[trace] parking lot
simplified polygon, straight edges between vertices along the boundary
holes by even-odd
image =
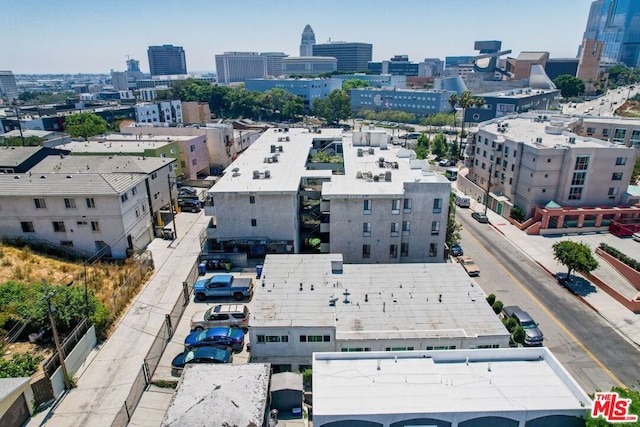
[[[204,311],[213,306],[219,304],[235,304],[239,303],[232,298],[223,298],[211,299],[201,302],[195,300],[192,295],[192,299],[186,308],[178,325],[173,325],[174,329],[174,334],[161,357],[160,362],[151,381],[175,381],[180,377],[172,376],[171,371],[171,363],[174,357],[184,351],[184,341],[186,337],[190,332],[190,322],[193,315],[200,311]],[[234,353],[232,364],[247,364],[249,357],[249,337],[246,333],[244,349],[239,353]],[[244,271],[231,271],[230,274],[240,278],[255,278],[256,274],[255,269]],[[225,274],[227,272],[217,271],[215,272],[208,272],[204,275],[199,276],[199,279],[208,278],[217,274]],[[248,306],[251,313],[251,301],[245,300],[240,302]],[[190,289],[193,287],[193,283],[189,283]]]

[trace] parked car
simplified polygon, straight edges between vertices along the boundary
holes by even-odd
[[[195,188],[187,186],[183,186],[178,189],[178,194],[182,193],[186,195],[195,196],[197,195],[197,191]]]
[[[451,246],[450,251],[450,255],[454,257],[456,257],[464,255],[464,253],[462,248],[459,244],[455,244]]]
[[[188,350],[176,356],[172,361],[172,375],[176,376],[180,375],[185,365],[189,363],[228,363],[232,362],[233,356],[230,350],[213,347],[202,347],[191,350]]]
[[[544,338],[542,331],[538,327],[538,325],[529,314],[518,306],[508,306],[503,308],[502,314],[503,318],[512,318],[516,320],[517,324],[523,328],[525,333],[524,344],[526,346],[542,346]]]
[[[478,212],[473,212],[471,216],[477,221],[480,223],[489,223],[488,216],[487,218],[486,214]]]
[[[178,205],[182,211],[186,211],[195,212],[195,213],[200,212],[201,208],[201,204],[199,200],[193,199],[187,199],[179,198],[178,201]]]
[[[216,327],[193,332],[186,337],[184,342],[185,348],[212,347],[226,348],[230,347],[237,352],[241,351],[244,345],[244,333],[240,328]]]
[[[455,199],[455,204],[460,207],[465,208],[469,208],[471,205],[471,201],[470,197],[462,196],[456,196]]]
[[[474,277],[479,276],[480,272],[480,271],[479,267],[475,264],[471,258],[467,256],[462,256],[457,258],[458,261],[465,270],[470,277]]]
[[[639,232],[632,234],[632,239],[635,241],[640,242],[640,232]]]
[[[249,319],[249,311],[246,305],[240,304],[218,304],[205,311],[201,311],[194,314],[191,321],[191,331],[201,331],[208,328],[220,327],[247,328]]]

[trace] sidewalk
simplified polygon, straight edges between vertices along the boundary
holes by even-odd
[[[621,239],[608,233],[596,234],[551,236],[529,235],[515,227],[506,219],[488,209],[487,214],[492,226],[514,245],[553,276],[557,273],[566,273],[566,268],[554,259],[552,245],[560,240],[570,240],[582,242],[589,245],[593,251],[601,242],[605,242],[628,253],[636,253],[640,247],[638,243],[628,239]],[[580,283],[584,281],[576,280],[570,285],[586,305],[598,313],[611,324],[615,330],[636,344],[640,346],[640,315],[633,313],[602,290],[593,285],[585,292],[584,288],[579,288]],[[594,253],[600,265],[593,273],[630,299],[639,292],[608,264]],[[484,206],[479,203],[471,206],[473,211],[484,211]]]
[[[148,246],[152,253],[155,266],[154,275],[121,319],[113,334],[102,346],[79,375],[77,387],[68,393],[45,421],[47,426],[110,426],[116,415],[123,405],[128,396],[142,365],[143,360],[160,329],[164,327],[164,319],[182,293],[182,283],[199,255],[200,247],[199,235],[206,226],[208,218],[201,214],[184,213],[176,216],[176,225],[178,238],[174,241],[156,239]]]

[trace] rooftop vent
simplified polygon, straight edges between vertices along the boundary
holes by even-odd
[[[253,170],[253,179],[259,179],[260,177],[260,172],[257,170]]]
[[[357,157],[363,157],[363,150],[360,148],[358,148],[357,151]]]
[[[386,182],[390,182],[391,181],[391,177],[392,177],[391,171],[386,171],[384,175],[385,175],[385,180]]]
[[[264,177],[265,179],[269,179],[271,175],[270,172],[270,170],[265,170],[264,173]]]
[[[372,155],[374,154],[374,149],[375,148],[371,147],[369,149],[369,154]]]

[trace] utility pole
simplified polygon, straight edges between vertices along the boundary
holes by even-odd
[[[485,199],[484,214],[486,215],[488,207],[489,199],[489,195],[491,187],[491,181],[492,175],[493,163],[491,163],[489,169],[488,187],[487,188]]]
[[[169,175],[167,176],[168,180],[168,184],[170,201],[170,211],[172,216],[173,230],[173,240],[177,239],[177,232],[175,218],[174,206],[173,202],[172,191],[172,187],[171,176]]]
[[[51,298],[55,295],[55,291],[50,291],[46,280],[42,279],[42,283],[44,286],[44,298],[47,304],[47,311],[50,322],[52,329],[54,340],[60,363],[62,370],[64,384],[66,389],[71,389],[68,373],[66,366],[59,339],[57,330],[53,316],[53,308],[51,302]]]
[[[23,133],[20,121],[19,112],[16,101],[13,102],[14,111],[16,115],[16,118],[20,135],[21,140],[23,148],[25,146],[25,142]]]

